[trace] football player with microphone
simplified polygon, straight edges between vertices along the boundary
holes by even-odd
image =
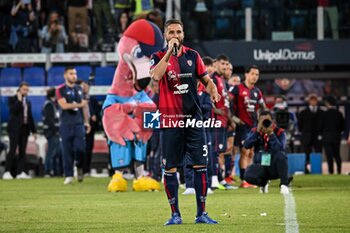
[[[197,82],[199,81],[203,83],[211,99],[214,103],[220,101],[220,96],[215,85],[209,76],[201,57],[197,51],[183,45],[184,35],[182,22],[178,20],[172,19],[165,23],[165,31],[164,35],[167,41],[167,47],[155,53],[151,57],[151,64],[150,71],[151,77],[155,80],[159,80],[159,110],[163,119],[169,121],[176,123],[189,120],[199,121],[203,119],[197,92]],[[193,168],[194,172],[194,186],[196,194],[197,206],[197,214],[195,219],[195,223],[216,224],[217,222],[209,217],[205,208],[208,185],[207,173],[208,151],[208,147],[205,135],[205,129],[202,127],[183,127],[177,126],[165,128],[161,125],[161,143],[163,155],[165,160],[164,185],[172,213],[171,217],[164,225],[182,224],[182,220],[178,204],[178,190],[179,186],[176,173],[178,167],[183,166],[185,156],[189,157],[187,165]]]

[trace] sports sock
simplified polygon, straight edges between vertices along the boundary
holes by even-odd
[[[179,186],[178,182],[177,175],[176,173],[164,172],[164,185],[166,193],[171,209],[172,213],[180,213],[178,206],[178,190]]]
[[[244,174],[246,169],[242,168],[240,168],[240,179],[243,180],[244,180]]]
[[[205,213],[205,207],[207,192],[208,185],[207,172],[207,168],[194,168],[194,187],[196,192],[197,210],[197,216],[201,216],[204,211]]]
[[[232,159],[230,155],[225,155],[225,178],[230,176],[231,174],[232,169],[231,165],[232,163]]]

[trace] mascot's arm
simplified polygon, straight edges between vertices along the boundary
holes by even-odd
[[[135,108],[133,112],[133,114],[135,117],[136,124],[139,126],[141,130],[140,131],[136,133],[137,140],[141,141],[144,143],[145,143],[151,138],[153,131],[150,129],[143,129],[143,117],[142,119],[143,112],[148,111],[152,112],[156,110],[157,108],[156,104],[155,104],[152,102],[148,102],[146,103],[139,103]]]
[[[134,133],[140,132],[140,128],[136,121],[127,114],[134,111],[137,106],[133,104],[123,104],[117,103],[111,105],[104,110],[102,121],[103,123],[104,129],[109,139],[114,142],[123,146],[126,146],[125,140],[134,140]]]

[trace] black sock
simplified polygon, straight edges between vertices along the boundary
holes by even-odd
[[[179,186],[176,173],[164,172],[164,186],[166,193],[171,209],[172,213],[176,213],[180,214],[180,212],[178,206],[178,188]]]
[[[207,169],[205,168],[194,168],[194,185],[196,193],[197,209],[197,216],[201,216],[204,211],[205,213],[205,208],[207,192],[208,185],[207,174]]]
[[[244,180],[244,174],[246,169],[242,168],[240,168],[240,179],[243,180]]]
[[[225,178],[230,176],[232,171],[231,168],[232,159],[230,155],[225,155]]]

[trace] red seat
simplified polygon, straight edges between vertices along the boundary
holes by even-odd
[[[108,154],[109,152],[109,151],[106,139],[95,139],[94,143],[93,154]]]

